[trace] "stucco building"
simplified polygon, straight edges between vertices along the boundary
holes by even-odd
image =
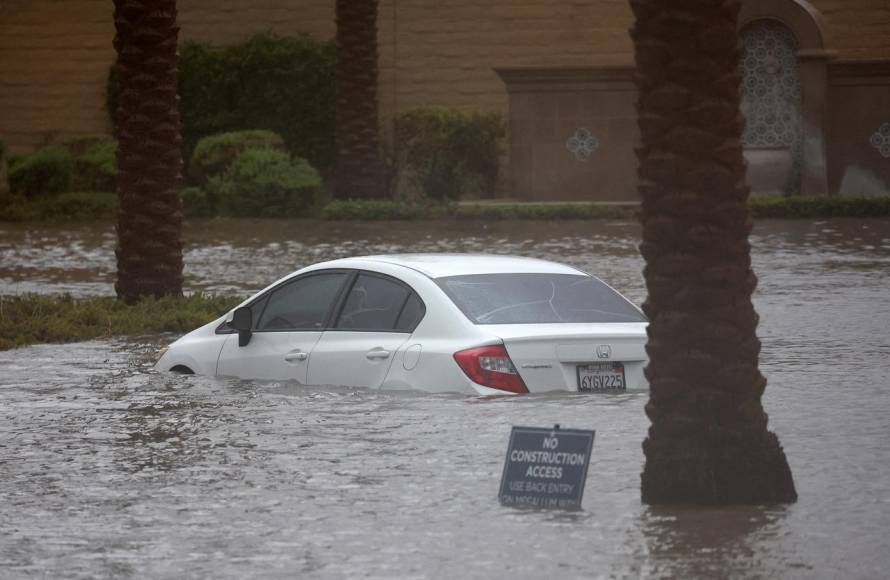
[[[633,20],[627,0],[504,0],[486,4],[471,0],[380,0],[378,21],[381,125],[386,132],[394,113],[425,104],[502,113],[509,120],[510,142],[501,194],[509,197],[539,200],[635,200],[635,144],[637,137],[632,45],[627,32]],[[751,182],[758,192],[786,191],[805,194],[886,195],[890,189],[890,6],[883,0],[744,0],[740,26],[744,48],[744,108],[749,122],[745,137]],[[104,95],[108,70],[113,61],[111,6],[109,0],[4,0],[0,22],[0,138],[16,152],[26,152],[61,135],[111,130]],[[266,30],[285,35],[302,32],[329,39],[335,32],[333,0],[179,0],[181,39],[226,44]]]

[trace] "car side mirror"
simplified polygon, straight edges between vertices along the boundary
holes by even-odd
[[[252,310],[248,307],[244,306],[238,308],[234,311],[231,326],[238,331],[239,339],[239,347],[243,347],[249,344],[252,334]]]

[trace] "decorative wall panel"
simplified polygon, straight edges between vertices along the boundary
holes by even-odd
[[[743,51],[741,69],[743,75],[742,98],[742,111],[747,120],[743,141],[744,147],[755,149],[790,149],[793,161],[793,168],[787,189],[794,191],[799,189],[802,159],[801,88],[797,57],[798,43],[790,29],[779,21],[765,19],[753,22],[742,30]]]

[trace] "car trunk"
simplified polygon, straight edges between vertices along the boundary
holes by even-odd
[[[579,381],[584,381],[585,388],[594,391],[623,391],[622,386],[632,390],[648,388],[642,371],[648,358],[645,351],[647,323],[587,323],[583,324],[542,324],[488,325],[484,327],[502,340],[511,359],[530,392],[541,392],[557,390],[579,391]],[[619,379],[619,369],[623,369],[623,385]],[[604,378],[593,378],[602,374]]]

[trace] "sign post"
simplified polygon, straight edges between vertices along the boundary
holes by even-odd
[[[499,494],[500,503],[506,506],[574,510],[580,509],[595,431],[568,429],[562,429],[557,425],[552,429],[524,427],[512,427]]]

